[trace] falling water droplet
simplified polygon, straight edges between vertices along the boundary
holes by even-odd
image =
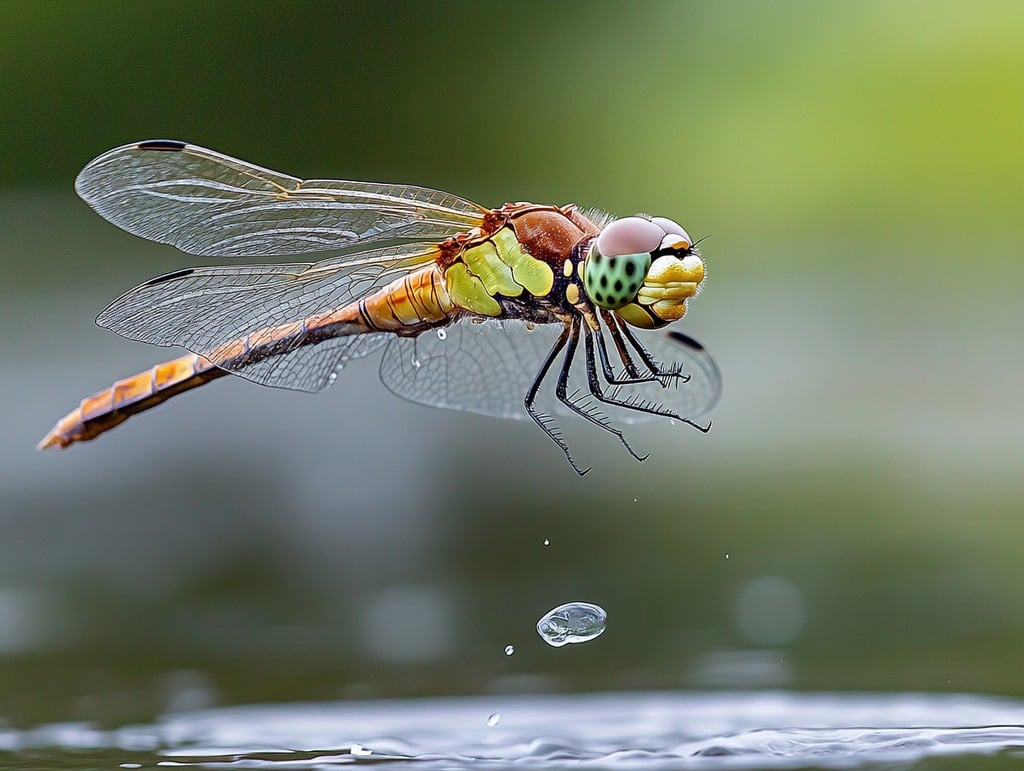
[[[504,651],[506,656],[510,656],[514,654],[515,650],[514,646],[510,644],[504,648]]]
[[[724,556],[726,560],[729,560],[730,558],[730,554],[728,553],[727,552]]]
[[[543,541],[543,545],[545,546],[549,546],[550,544],[550,540],[546,538]]]
[[[446,340],[447,336],[447,331],[443,328],[437,328],[436,332],[438,339],[442,341]]]
[[[537,623],[538,634],[549,644],[555,647],[560,647],[570,643],[581,643],[594,639],[605,631],[607,618],[606,610],[597,605],[581,602],[574,602],[561,605],[547,612]]]
[[[497,726],[500,720],[500,713],[492,713],[487,720],[487,725],[491,727]]]
[[[634,504],[635,503],[639,502],[638,501],[638,500],[635,496],[633,499]]]

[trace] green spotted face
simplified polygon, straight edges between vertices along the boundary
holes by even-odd
[[[585,263],[584,276],[584,286],[589,297],[598,306],[612,311],[628,304],[636,297],[651,263],[651,254],[647,253],[616,255],[607,256],[601,253],[596,246],[596,240]]]

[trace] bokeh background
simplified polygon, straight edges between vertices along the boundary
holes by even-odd
[[[1014,2],[437,3],[5,2],[0,7],[0,399],[0,720],[14,726],[80,718],[112,726],[182,709],[245,702],[611,689],[720,688],[966,691],[1024,695],[1024,366],[1020,288],[1024,283],[1024,5]],[[652,457],[637,465],[612,441],[578,425],[568,433],[592,474],[580,480],[533,426],[408,405],[383,391],[371,361],[349,368],[331,390],[313,397],[224,380],[139,417],[93,444],[41,455],[33,445],[80,398],[171,355],[99,330],[91,321],[108,300],[149,277],[197,260],[116,231],[73,196],[73,177],[92,156],[130,140],[183,138],[296,175],[409,182],[444,189],[489,205],[528,200],[665,214],[702,236],[711,279],[684,324],[719,360],[726,388],[709,436],[669,424],[636,427],[629,436]],[[609,612],[608,632],[590,645],[548,648],[532,628],[544,610],[571,599],[600,603]]]

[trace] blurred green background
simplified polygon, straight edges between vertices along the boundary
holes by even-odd
[[[118,724],[181,709],[243,702],[468,693],[694,687],[962,691],[1024,695],[1023,307],[1024,7],[1020,2],[393,3],[5,2],[0,5],[0,310],[4,412],[0,456],[0,720],[15,725],[74,718]],[[300,176],[396,181],[441,188],[488,205],[524,199],[665,215],[701,236],[711,279],[682,326],[714,352],[726,384],[709,436],[669,425],[636,427],[629,436],[652,457],[641,466],[587,427],[569,427],[581,461],[595,470],[579,480],[535,427],[407,405],[384,392],[371,361],[349,368],[330,391],[314,397],[223,381],[136,419],[91,445],[39,455],[33,444],[82,397],[169,356],[93,327],[95,312],[131,285],[197,260],[116,231],[72,195],[73,177],[91,157],[130,140],[179,137]],[[600,603],[609,612],[608,632],[592,644],[553,650],[532,629],[546,609],[571,599]]]

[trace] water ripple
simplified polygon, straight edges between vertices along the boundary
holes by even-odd
[[[469,768],[634,769],[641,771],[687,768],[889,767],[894,763],[922,768],[956,755],[1018,762],[1024,755],[1024,703],[1016,700],[966,695],[872,695],[725,692],[721,693],[636,693],[563,696],[505,696],[401,701],[252,706],[171,715],[154,724],[101,731],[81,723],[52,725],[26,731],[0,730],[0,766],[20,768],[27,757],[54,766],[80,767],[86,757],[91,767],[140,767],[320,769],[369,764],[394,768],[414,763],[418,768],[455,769]],[[488,717],[500,711],[499,725],[488,725]]]

